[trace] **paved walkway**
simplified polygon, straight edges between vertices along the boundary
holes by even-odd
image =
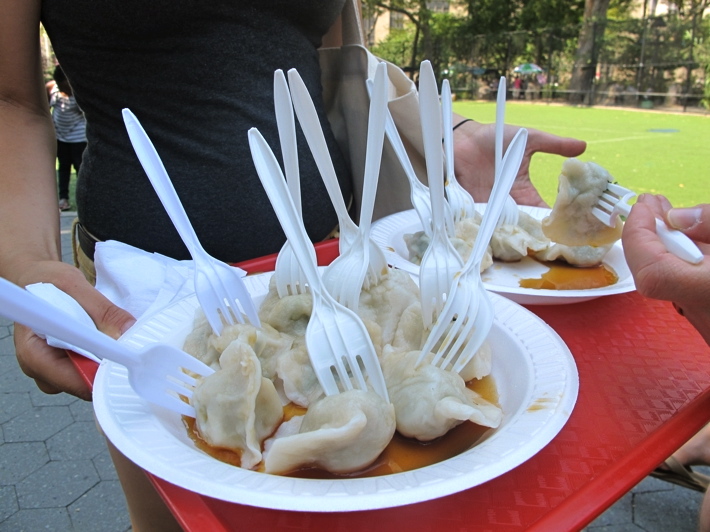
[[[43,394],[19,369],[15,358],[11,322],[0,317],[0,532],[40,531],[124,532],[131,529],[121,489],[104,443],[95,426],[91,404],[64,394],[53,396]],[[702,494],[647,477],[587,528],[591,532],[611,531],[616,532],[695,532],[696,518]],[[70,229],[74,213],[62,213],[63,259],[71,263]]]

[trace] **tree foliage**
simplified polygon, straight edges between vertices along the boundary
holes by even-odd
[[[684,92],[701,91],[696,67],[708,64],[708,21],[701,16],[710,4],[710,0],[669,0],[669,14],[660,18],[649,12],[643,19],[631,17],[632,9],[638,6],[638,0],[451,0],[463,8],[460,15],[432,12],[428,0],[362,0],[365,11],[388,10],[401,13],[405,21],[404,29],[395,31],[373,51],[378,55],[415,72],[423,59],[431,60],[437,73],[468,72],[487,72],[511,75],[514,66],[523,62],[534,62],[544,67],[549,78],[580,95],[582,100],[588,101],[595,84],[604,83],[604,76],[615,78],[615,82],[636,87],[641,91],[665,92],[670,83],[683,84]],[[680,79],[684,67],[688,76]]]

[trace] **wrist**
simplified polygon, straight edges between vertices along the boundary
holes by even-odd
[[[455,125],[453,126],[452,130],[454,131],[461,126],[469,122],[471,122],[474,120],[472,119],[468,118],[460,121]]]

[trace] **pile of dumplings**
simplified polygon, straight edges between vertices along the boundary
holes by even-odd
[[[495,429],[502,421],[502,410],[465,386],[467,381],[483,378],[491,373],[491,348],[486,342],[460,374],[434,367],[426,361],[416,365],[425,338],[418,287],[407,273],[390,268],[379,283],[362,292],[359,303],[359,313],[372,339],[381,364],[391,403],[372,391],[353,390],[330,396],[325,395],[310,364],[305,342],[305,332],[312,308],[311,296],[307,293],[279,298],[273,282],[259,310],[261,329],[248,324],[227,325],[220,336],[215,335],[199,310],[193,330],[186,340],[183,349],[214,368],[215,373],[201,380],[191,400],[196,412],[196,427],[201,437],[211,446],[233,450],[241,455],[241,467],[273,474],[288,474],[304,468],[318,468],[337,474],[353,473],[363,469],[375,461],[389,443],[396,431],[404,436],[422,441],[433,441],[464,421]],[[306,408],[306,414],[283,421],[283,406],[290,403]]]
[[[498,227],[493,234],[486,256],[481,265],[482,272],[493,264],[493,259],[505,262],[518,262],[528,255],[542,262],[559,260],[578,267],[590,267],[599,265],[615,242],[621,238],[622,223],[615,228],[608,227],[593,216],[592,209],[613,178],[604,168],[593,162],[584,162],[571,158],[564,161],[559,180],[558,194],[550,215],[540,221],[520,210],[518,225],[505,224]],[[481,215],[477,213],[475,217],[462,220],[456,223],[454,237],[450,240],[465,262],[472,250],[481,220]],[[429,242],[425,232],[404,235],[411,263],[420,264]]]

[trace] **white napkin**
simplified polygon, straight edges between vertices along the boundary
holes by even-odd
[[[179,261],[157,253],[150,253],[117,241],[97,242],[95,250],[96,288],[113,303],[126,310],[139,320],[161,310],[171,303],[194,293],[194,284],[193,279],[194,265],[192,260]],[[93,321],[78,303],[68,295],[51,284],[38,283],[25,288],[75,317],[84,324],[95,327]],[[46,339],[50,345],[73,350],[97,361],[95,356],[80,349],[50,337]],[[237,268],[241,275],[245,276],[246,272]]]
[[[137,319],[162,309],[172,301],[186,296],[194,292],[193,271],[193,261],[179,261],[157,253],[150,253],[117,241],[97,242],[95,250],[96,288],[112,302],[130,313]]]
[[[79,322],[88,327],[95,327],[94,322],[82,307],[70,296],[50,283],[37,283],[25,287],[28,291],[50,303],[68,314]],[[42,338],[45,338],[48,344],[54,347],[71,350],[97,362],[101,362],[101,359],[89,352],[73,345],[52,337],[46,337],[39,333],[36,334]]]

